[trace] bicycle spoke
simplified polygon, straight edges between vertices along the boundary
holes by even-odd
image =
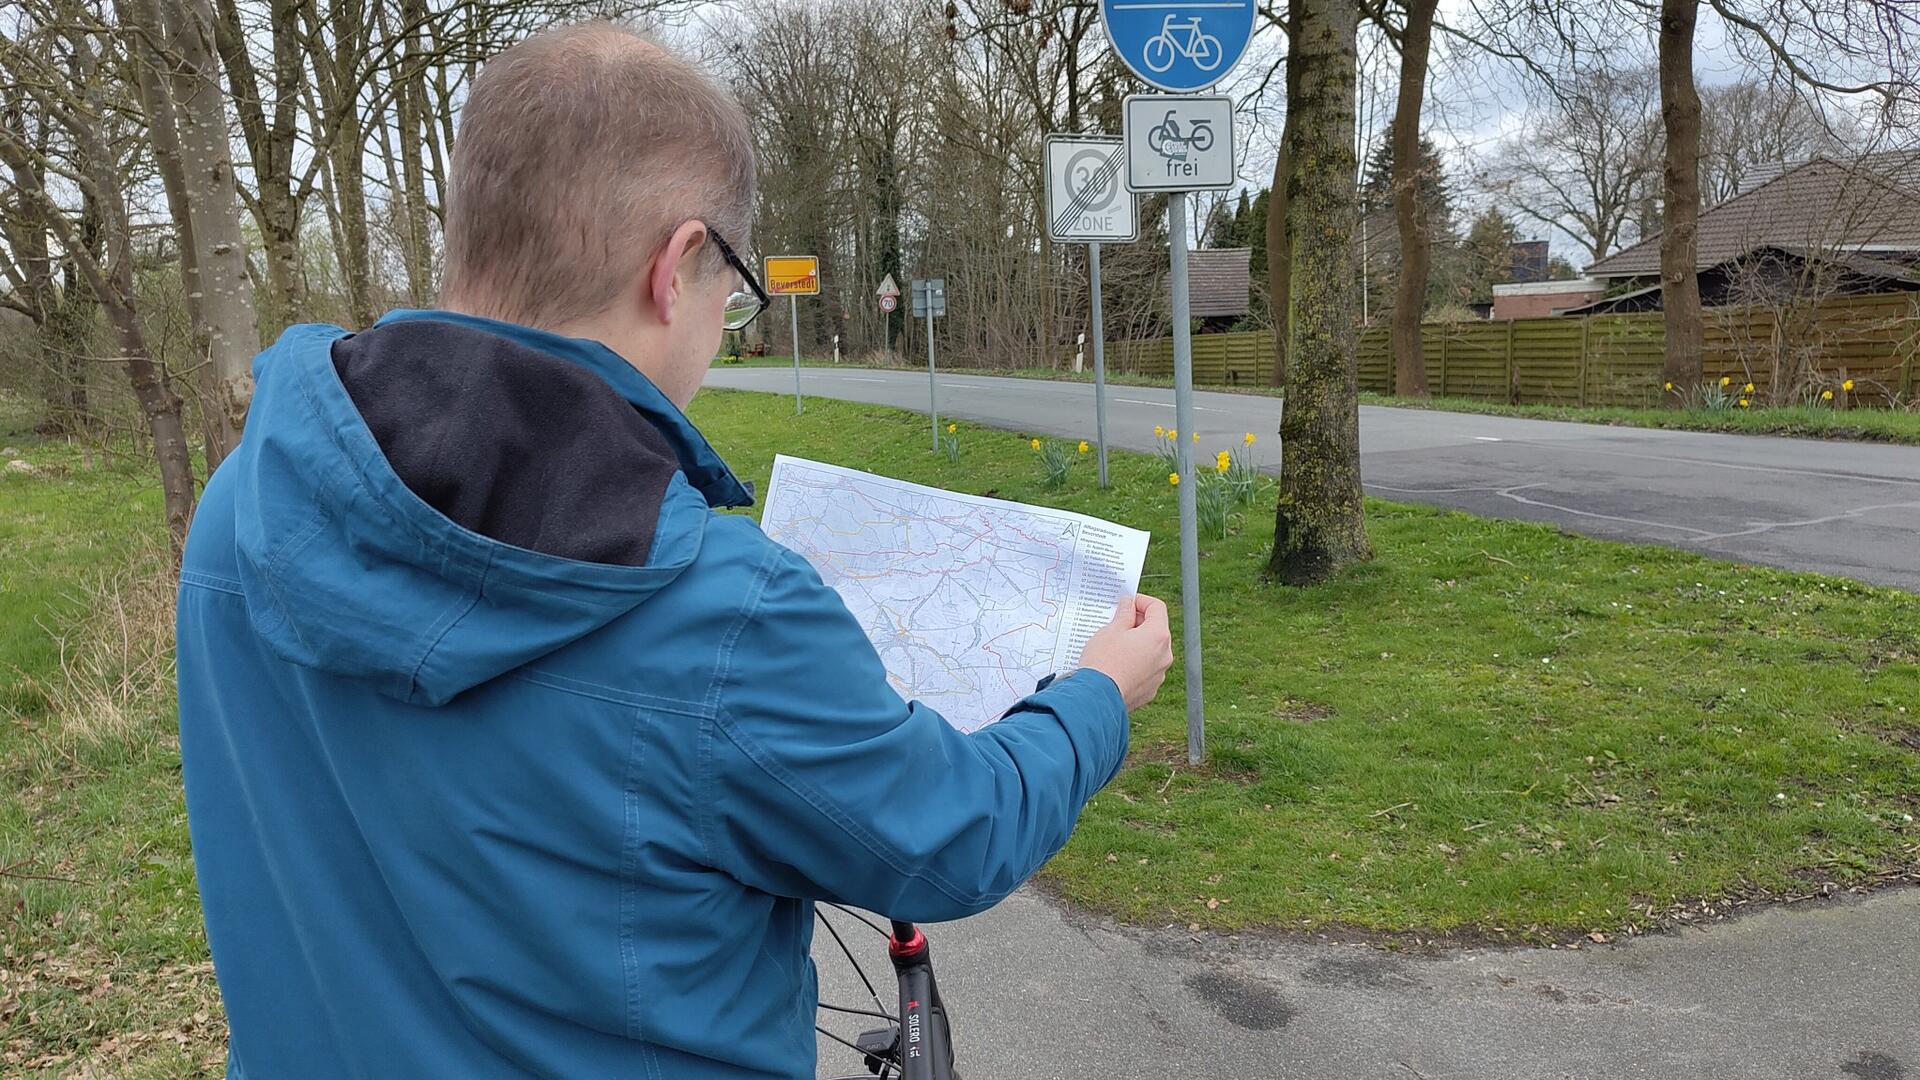
[[[823,906],[831,907],[858,920],[883,937],[890,937],[889,932],[858,912],[840,904],[826,901]]]
[[[885,1019],[897,1024],[897,1018],[887,1013],[876,1011],[835,1005],[823,1002],[817,1002],[817,1007],[847,1014],[867,1016]]]
[[[834,939],[865,986],[877,1009],[884,1010],[885,1006],[878,997],[877,992],[860,963],[831,922],[816,905],[816,916]]]

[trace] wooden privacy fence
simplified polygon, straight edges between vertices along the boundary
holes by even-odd
[[[1660,379],[1664,344],[1662,314],[1651,313],[1424,324],[1422,336],[1430,390],[1434,395],[1526,404],[1639,406],[1657,404],[1663,395]],[[1831,299],[1795,309],[1726,308],[1708,309],[1703,367],[1708,382],[1727,377],[1738,387],[1752,381],[1758,401],[1773,401],[1776,384],[1787,395],[1854,379],[1854,403],[1911,402],[1920,388],[1920,294],[1897,293]],[[1197,384],[1259,386],[1271,383],[1274,339],[1269,331],[1194,336],[1194,377]],[[1172,377],[1171,338],[1109,342],[1106,356],[1117,372]],[[1361,332],[1357,351],[1361,389],[1390,395],[1394,389],[1387,329],[1380,325]]]

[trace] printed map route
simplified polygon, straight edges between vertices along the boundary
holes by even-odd
[[[1070,672],[1087,637],[1107,621],[1118,598],[1136,590],[1148,534],[1078,514],[929,488],[858,471],[782,456],[776,459],[761,524],[767,535],[803,556],[840,595],[872,641],[898,693],[934,707],[956,727],[969,732],[992,723],[1048,674]]]

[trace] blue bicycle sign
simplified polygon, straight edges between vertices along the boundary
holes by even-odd
[[[1220,39],[1204,32],[1201,21],[1196,15],[1185,23],[1176,26],[1177,15],[1169,14],[1164,19],[1160,34],[1148,40],[1143,52],[1143,61],[1149,69],[1157,73],[1164,73],[1171,69],[1176,58],[1183,57],[1193,62],[1200,70],[1210,72],[1218,68],[1223,56]]]
[[[1231,71],[1243,55],[1253,31],[1255,10],[1252,0],[1101,0],[1102,22],[1118,56],[1143,81],[1156,88],[1175,93],[1195,92],[1213,85]]]

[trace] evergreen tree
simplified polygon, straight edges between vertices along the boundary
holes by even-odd
[[[1512,219],[1497,206],[1490,206],[1475,217],[1461,246],[1463,256],[1457,285],[1463,300],[1470,303],[1490,303],[1492,299],[1492,285],[1506,280],[1510,275],[1512,259],[1511,247],[1516,238],[1516,227]]]

